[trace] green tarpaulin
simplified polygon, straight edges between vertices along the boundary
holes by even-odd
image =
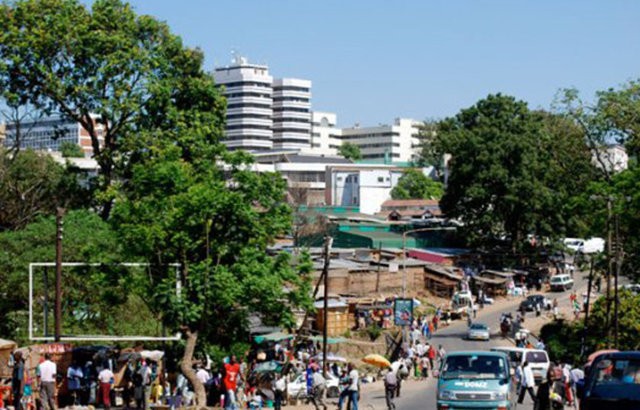
[[[263,335],[255,336],[254,339],[256,343],[269,342],[276,342],[289,339],[291,339],[295,336],[281,332],[273,332],[275,333],[271,333]]]

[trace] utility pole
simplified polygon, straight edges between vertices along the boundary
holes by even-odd
[[[48,295],[49,291],[48,276],[48,267],[45,265],[43,274],[44,284],[44,297],[43,301],[44,319],[44,333],[45,337],[49,337],[48,330],[48,321],[49,307],[48,303],[49,303]]]
[[[610,332],[611,294],[611,274],[613,270],[612,247],[612,231],[611,227],[612,223],[612,197],[608,196],[607,197],[607,261],[608,265],[606,279],[607,277],[606,290],[606,313],[605,324],[607,348],[611,348]]]
[[[333,240],[332,236],[326,236],[324,246],[324,264],[323,269],[324,289],[323,312],[323,375],[327,377],[327,351],[328,329],[328,297],[329,293],[328,290],[329,284],[328,279],[328,275],[330,263],[330,253]]]
[[[62,250],[63,228],[63,219],[65,212],[65,208],[57,208],[56,219],[56,268],[55,291],[55,341],[60,342],[62,314],[61,310],[61,297],[62,291],[61,287],[62,277]]]
[[[380,281],[381,267],[382,256],[381,251],[381,242],[379,242],[378,255],[378,263],[376,279],[376,282],[375,291],[377,295],[379,292]]]
[[[621,266],[621,257],[622,247],[620,243],[619,230],[619,218],[617,212],[616,212],[614,220],[615,238],[615,260],[614,291],[614,348],[618,349],[619,320],[618,316],[619,312],[619,299],[618,280],[620,272]]]
[[[588,287],[586,304],[585,309],[585,313],[584,326],[581,341],[581,357],[584,357],[586,350],[586,338],[588,334],[588,324],[590,308],[590,301],[592,288],[594,265],[593,255],[590,259],[590,269],[588,279]]]

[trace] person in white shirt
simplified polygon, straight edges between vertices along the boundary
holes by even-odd
[[[199,381],[204,385],[209,381],[211,377],[209,373],[202,367],[199,367],[196,373],[196,376]]]
[[[100,388],[101,395],[100,396],[105,409],[110,409],[111,400],[110,399],[111,387],[114,383],[114,374],[105,363],[104,369],[100,371],[98,377]]]
[[[351,402],[351,410],[358,410],[359,388],[359,374],[356,368],[351,364],[349,366],[349,374],[350,384],[348,388]]]
[[[56,383],[57,367],[55,363],[51,361],[51,355],[47,352],[45,355],[45,361],[39,364],[38,368],[40,391],[40,397],[44,410],[56,410]]]
[[[525,361],[522,368],[522,380],[521,387],[518,399],[518,404],[522,404],[524,399],[525,393],[528,391],[531,398],[535,403],[536,397],[534,391],[535,381],[532,370],[529,365],[529,363]]]

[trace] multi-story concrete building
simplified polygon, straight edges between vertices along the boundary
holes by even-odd
[[[360,127],[359,125],[349,128],[343,128],[339,137],[343,143],[348,142],[358,146],[360,148],[363,160],[378,161],[386,163],[399,162],[415,162],[419,154],[420,142],[418,136],[420,123],[410,119],[397,118],[392,125],[382,125],[371,127]]]
[[[276,149],[304,149],[310,147],[311,127],[311,82],[307,80],[288,78],[278,79],[273,81],[273,147]]]
[[[227,99],[227,121],[224,142],[231,149],[243,149],[249,151],[263,151],[273,149],[293,149],[298,150],[310,147],[311,127],[311,81],[291,78],[274,79],[269,73],[268,66],[264,65],[250,64],[245,57],[236,56],[231,66],[215,68],[214,75],[216,83],[224,87],[223,93]]]
[[[319,112],[312,112],[312,124],[311,145],[303,150],[303,152],[324,156],[334,156],[338,155],[338,149],[342,143],[340,139],[341,129],[336,127],[337,117],[335,113]]]
[[[373,215],[381,210],[382,203],[390,198],[391,191],[397,184],[405,169],[383,165],[328,165],[326,169],[325,184],[325,204],[336,206],[358,206],[361,213]]]
[[[232,65],[227,67],[215,68],[214,75],[216,83],[224,87],[224,94],[227,99],[227,119],[224,142],[230,149],[241,149],[249,151],[267,150],[273,148],[273,77],[269,74],[268,67],[264,65],[249,64],[245,58],[236,56]]]
[[[19,125],[20,132],[19,143],[21,149],[31,148],[35,150],[52,151],[59,151],[62,143],[67,142],[79,145],[87,156],[91,156],[93,149],[90,134],[80,123],[68,120],[59,115],[53,115],[46,117],[32,120],[22,121]],[[11,147],[15,146],[18,142],[16,139],[18,132],[18,124],[14,123],[10,123],[6,125],[4,145]],[[102,144],[103,125],[99,123],[93,122],[99,137],[100,144]]]

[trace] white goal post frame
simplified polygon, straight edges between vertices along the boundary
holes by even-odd
[[[64,336],[59,337],[61,342],[80,341],[108,341],[112,342],[125,341],[177,341],[181,339],[181,334],[178,333],[172,336],[162,336],[158,337],[150,336],[118,336],[96,335]],[[34,284],[33,275],[35,267],[56,267],[56,262],[34,262],[29,264],[29,340],[36,341],[43,341],[47,342],[56,340],[54,336],[34,336],[33,319],[33,305],[34,301],[33,298]],[[72,267],[113,265],[129,267],[146,267],[152,265],[148,263],[134,263],[130,262],[116,263],[109,263],[105,264],[101,263],[63,262],[62,267]],[[181,292],[180,267],[180,263],[170,263],[165,266],[175,267],[176,289],[176,294],[179,296]]]

